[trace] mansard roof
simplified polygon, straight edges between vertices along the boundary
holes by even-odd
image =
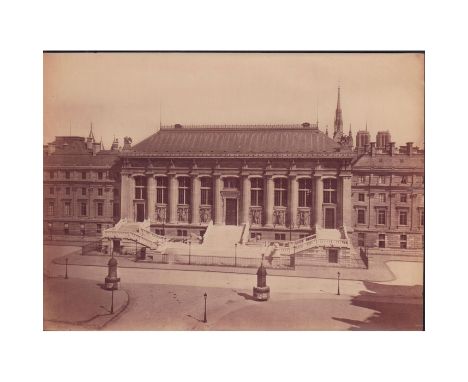
[[[301,157],[320,156],[351,157],[352,153],[348,150],[342,150],[341,146],[315,127],[311,127],[308,123],[301,125],[258,125],[224,126],[219,125],[209,126],[186,126],[176,125],[172,127],[163,127],[157,132],[134,146],[131,152],[123,153],[130,156],[144,154],[163,156],[257,156]]]
[[[396,154],[392,155],[388,154],[377,154],[373,156],[366,154],[360,157],[354,162],[353,167],[354,170],[360,170],[377,169],[388,170],[392,169],[405,170],[424,171],[424,154],[412,154],[414,155],[400,154]]]
[[[119,152],[108,150],[103,151],[99,151],[96,155],[92,155],[92,153],[78,154],[58,154],[54,153],[49,155],[44,155],[44,166],[71,167],[83,167],[87,166],[100,167],[110,167],[118,161],[119,157]]]

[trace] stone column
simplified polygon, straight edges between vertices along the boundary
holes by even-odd
[[[155,220],[155,208],[156,188],[156,184],[155,179],[153,175],[148,175],[147,180],[147,218],[151,221],[149,222],[154,222]]]
[[[168,184],[169,188],[168,192],[169,212],[169,223],[172,224],[176,224],[178,220],[177,214],[178,196],[178,181],[175,175],[176,174],[170,174],[169,177],[169,182]]]
[[[250,180],[247,175],[243,175],[242,178],[242,214],[241,223],[244,224],[249,222],[249,216],[251,192],[251,184]]]
[[[346,226],[348,232],[351,232],[353,227],[352,222],[352,216],[351,183],[351,176],[341,176],[342,194],[342,217],[343,225]]]
[[[271,175],[267,175],[266,178],[266,182],[265,203],[265,226],[272,226],[273,224],[273,217],[274,195],[274,181]]]
[[[200,185],[200,178],[196,175],[192,175],[191,206],[191,223],[194,224],[198,225],[200,222],[200,201],[201,197],[200,192],[201,194]]]
[[[295,227],[297,223],[298,196],[298,183],[297,179],[295,175],[291,176],[290,175],[289,192],[289,226]]]
[[[319,228],[322,227],[323,223],[322,224],[323,218],[322,216],[323,212],[322,208],[323,202],[323,182],[320,175],[315,178],[315,223]]]
[[[136,220],[134,214],[134,207],[133,202],[135,198],[135,178],[129,175],[128,180],[128,190],[129,192],[127,200],[128,218],[131,222]]]
[[[222,182],[222,180],[219,175],[215,175],[214,178],[214,188],[213,186],[214,192],[214,207],[215,211],[214,218],[214,224],[222,224],[223,222],[223,210],[221,194]]]

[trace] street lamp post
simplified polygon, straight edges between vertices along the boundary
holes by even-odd
[[[66,258],[65,269],[65,279],[68,279],[68,268],[67,270],[68,266],[68,258]]]
[[[337,291],[337,295],[340,295],[340,287],[339,283],[340,279],[340,272],[337,272],[337,284],[338,288]]]
[[[110,313],[113,314],[114,302],[114,287],[112,287],[111,294],[111,309]]]
[[[49,234],[49,239],[52,240],[52,223],[49,222],[48,224]]]
[[[192,255],[192,243],[193,242],[189,241],[189,264],[190,266],[191,262],[190,260],[192,259],[190,259]]]
[[[202,322],[207,323],[206,307],[207,295],[206,291],[204,294],[204,321]]]
[[[237,245],[239,244],[235,243],[235,267],[237,267]]]

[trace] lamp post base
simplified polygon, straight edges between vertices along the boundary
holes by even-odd
[[[266,287],[253,287],[253,296],[255,300],[260,301],[266,301],[269,299],[270,295],[270,287],[268,286],[264,286]]]

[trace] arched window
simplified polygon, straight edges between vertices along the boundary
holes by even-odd
[[[178,204],[186,205],[190,203],[190,178],[188,177],[181,177],[177,179],[179,183],[178,192]]]
[[[323,202],[325,203],[329,203],[336,204],[337,202],[337,180],[335,179],[324,179],[323,182]]]
[[[283,178],[277,178],[275,179],[274,180],[274,188],[275,186],[274,195],[274,205],[277,206],[287,206],[287,201],[288,197],[287,192],[288,187],[287,186],[287,179]]]
[[[213,196],[212,187],[212,179],[208,177],[204,177],[202,178],[201,179],[201,205],[212,205],[212,194]]]
[[[299,179],[299,207],[311,207],[311,190],[312,184],[311,179]]]
[[[262,206],[263,204],[263,179],[261,178],[253,178],[249,181],[251,181],[251,206]]]
[[[157,177],[156,180],[156,203],[159,204],[167,204],[168,196],[167,192],[168,188],[168,182],[166,177]]]
[[[139,177],[135,177],[135,199],[146,199],[146,178],[142,176],[137,176]]]

